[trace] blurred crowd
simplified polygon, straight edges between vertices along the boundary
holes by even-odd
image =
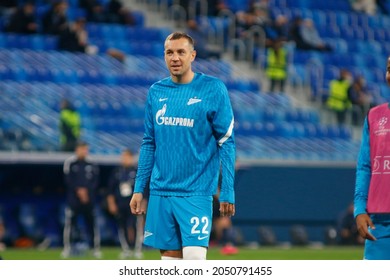
[[[87,22],[120,24],[131,26],[135,24],[134,18],[131,11],[119,0],[109,0],[104,6],[99,0],[79,0],[77,9],[79,14],[75,15],[71,20],[68,16],[69,3],[65,0],[58,0],[48,1],[47,5],[40,6],[38,11],[35,1],[29,0],[18,6],[18,1],[14,0],[0,1],[0,14],[3,18],[4,23],[3,30],[5,32],[20,34],[42,34],[58,36],[59,40],[58,46],[59,50],[88,53],[93,54],[97,52],[96,47],[92,46],[88,43],[88,33],[85,26]]]

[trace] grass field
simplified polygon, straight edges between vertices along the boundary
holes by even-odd
[[[210,248],[208,254],[208,259],[213,260],[361,260],[363,256],[363,247],[324,247],[320,248],[302,247],[281,248],[279,247],[263,247],[255,249],[241,248],[237,255],[225,256],[220,253],[218,248]],[[9,248],[4,251],[0,252],[0,256],[6,260],[61,260],[60,254],[61,252],[61,248],[49,249],[44,251],[40,251],[36,249],[19,249]],[[117,260],[121,249],[116,247],[102,247],[103,260]],[[144,260],[156,260],[160,259],[158,250],[155,250],[148,249],[144,251]],[[81,260],[94,259],[92,254],[88,253],[83,255],[73,257],[74,260]]]

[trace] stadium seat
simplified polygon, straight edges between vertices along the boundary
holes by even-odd
[[[277,245],[277,239],[275,233],[270,226],[260,226],[258,229],[259,243],[264,246],[272,246]]]
[[[0,34],[0,45],[7,48],[0,50],[0,78],[21,85],[22,92],[35,92],[30,102],[41,104],[58,112],[57,102],[65,96],[76,100],[77,108],[85,119],[82,126],[90,133],[118,132],[131,129],[142,135],[142,122],[144,115],[144,104],[149,86],[158,79],[167,75],[164,61],[162,57],[163,49],[161,42],[172,30],[165,28],[144,26],[136,18],[137,24],[132,27],[115,24],[88,23],[87,28],[91,42],[99,47],[99,55],[93,56],[56,51],[57,41],[56,36],[36,35],[31,36],[12,34]],[[334,48],[334,52],[325,54],[313,51],[305,52],[292,49],[295,77],[304,77],[300,82],[305,85],[310,82],[321,93],[331,79],[337,77],[339,68],[346,66],[367,75],[367,81],[378,81],[381,77],[378,68],[383,67],[380,56],[386,54],[386,44],[367,40],[370,36],[386,38],[389,32],[384,27],[385,19],[349,15],[348,10],[341,9],[346,6],[333,0],[326,3],[316,3],[304,0],[296,1],[270,1],[272,14],[298,15],[314,19],[321,35],[328,40]],[[225,61],[199,61],[193,66],[196,71],[212,74],[222,79],[228,87],[237,121],[237,134],[249,136],[260,135],[271,139],[282,136],[291,139],[310,137],[319,138],[348,138],[348,132],[341,129],[336,133],[325,127],[320,127],[321,120],[317,112],[295,108],[287,94],[268,95],[262,92],[261,81],[249,79],[234,79],[232,65]],[[115,47],[125,52],[128,60],[125,65],[103,54],[110,47]],[[314,84],[320,77],[313,75],[307,76],[307,63],[318,61],[312,65],[323,68],[323,84]],[[250,2],[231,0],[226,3],[234,10],[246,10]],[[71,19],[86,12],[77,9],[77,0],[73,0],[68,11]],[[218,29],[222,24],[226,29],[226,21],[211,17],[206,19],[211,28]],[[282,141],[280,147],[289,151],[293,149],[291,145]],[[270,157],[278,156],[277,151],[270,149]],[[39,91],[46,101],[42,103],[38,98]],[[95,118],[107,117],[107,122],[99,120],[95,122]],[[7,88],[7,92],[18,92],[19,86],[12,90]],[[386,92],[378,87],[378,92],[386,96]],[[288,152],[290,157],[303,155]],[[254,151],[262,150],[254,143]],[[96,149],[102,143],[96,143],[92,146]],[[139,74],[140,67],[144,70],[143,75]],[[133,118],[128,123],[124,118]],[[48,130],[47,134],[52,136],[52,132]],[[363,51],[370,54],[363,56]],[[26,82],[33,83],[27,87]],[[123,139],[116,139],[118,143]],[[141,13],[139,19],[143,20]],[[294,83],[292,76],[290,82]],[[117,122],[112,121],[115,117]]]
[[[308,235],[307,230],[303,225],[294,225],[290,228],[290,232],[291,242],[293,245],[301,246],[306,245],[309,243],[309,239]]]

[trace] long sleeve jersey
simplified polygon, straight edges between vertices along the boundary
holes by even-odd
[[[164,79],[152,85],[149,91],[145,111],[145,131],[141,147],[135,187],[135,192],[142,192],[150,179],[150,194],[174,196],[211,195],[216,193],[220,166],[222,171],[222,180],[220,201],[234,203],[234,182],[235,144],[233,132],[234,119],[231,105],[226,87],[219,79],[200,73],[195,73],[194,79],[188,84],[175,84],[170,77]]]

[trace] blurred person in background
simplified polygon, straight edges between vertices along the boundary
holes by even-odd
[[[0,16],[5,16],[3,17],[7,18],[14,13],[17,9],[18,5],[18,1],[16,0],[1,0],[0,3]]]
[[[88,159],[89,151],[89,147],[86,142],[80,141],[77,144],[74,155],[65,160],[63,168],[65,180],[66,192],[66,201],[67,205],[65,211],[65,220],[63,236],[64,247],[61,256],[66,259],[76,252],[75,244],[77,239],[82,240],[81,236],[76,236],[76,233],[81,234],[79,223],[79,217],[83,218],[86,228],[87,233],[86,238],[89,246],[93,248],[93,256],[96,258],[101,258],[100,243],[100,232],[97,224],[96,209],[96,204],[95,197],[99,179],[99,168]]]
[[[33,1],[27,1],[20,7],[16,11],[11,14],[8,22],[5,26],[5,31],[7,32],[25,34],[33,34],[38,32],[39,27],[36,21],[35,12],[35,5]]]
[[[352,77],[350,73],[347,69],[341,69],[340,71],[339,78],[331,80],[329,86],[329,95],[327,99],[326,104],[327,108],[328,108],[335,113],[337,122],[340,125],[345,124],[347,112],[351,107],[351,102],[348,96],[348,91],[350,87]]]
[[[106,22],[111,23],[116,23],[128,25],[133,25],[135,24],[135,20],[130,10],[124,6],[122,2],[119,0],[111,0],[107,3],[106,8]]]
[[[76,148],[76,144],[80,137],[81,125],[81,119],[79,114],[72,105],[68,99],[63,99],[60,105],[60,118],[59,123],[60,135],[61,151],[69,152],[73,152]]]
[[[339,241],[340,245],[360,245],[364,243],[364,239],[360,236],[358,231],[354,216],[354,207],[353,203],[352,203],[348,205],[348,206],[340,215],[340,216],[337,222],[338,222],[338,231]]]
[[[248,13],[252,14],[255,18],[256,25],[263,26],[263,27],[271,23],[271,15],[270,11],[269,0],[251,0],[248,4]]]
[[[5,250],[6,248],[5,237],[6,232],[5,225],[3,221],[3,219],[0,214],[0,252]]]
[[[231,217],[221,216],[219,209],[220,205],[219,199],[222,176],[220,174],[218,182],[218,192],[213,197],[213,215],[212,238],[212,242],[216,245],[222,245],[220,253],[224,255],[232,255],[240,253],[238,249],[235,245],[235,233],[232,222]]]
[[[103,4],[98,0],[79,0],[78,2],[79,8],[85,9],[86,13],[86,20],[89,22],[105,22],[106,20],[105,8]]]
[[[64,29],[59,33],[58,44],[58,49],[63,51],[84,53],[93,55],[97,53],[99,49],[95,46],[88,43],[88,33],[85,26],[86,24],[86,18],[81,17],[77,19],[72,23],[68,24],[65,29]]]
[[[375,15],[377,10],[377,7],[376,0],[349,0],[351,6],[354,11],[368,14],[369,15]]]
[[[212,49],[209,45],[208,41],[208,37],[207,30],[205,33],[205,29],[198,25],[197,21],[193,19],[191,19],[187,21],[187,32],[194,40],[196,44],[197,57],[201,59],[220,59],[221,57],[221,51],[216,49]]]
[[[42,20],[42,32],[46,34],[57,35],[58,35],[67,28],[68,21],[67,17],[68,3],[65,1],[59,1],[53,3],[51,9],[49,10],[43,15]]]
[[[357,76],[348,90],[348,96],[352,104],[352,123],[355,125],[362,125],[364,118],[367,114],[368,111],[371,106],[371,99],[372,101],[371,95],[366,86],[366,82],[363,76]]]
[[[297,48],[302,48],[299,46],[303,45],[303,40],[300,32],[302,24],[303,24],[303,19],[299,16],[295,16],[295,17],[291,19],[289,25],[287,33],[288,35],[288,40],[294,42],[295,42]]]
[[[272,20],[269,8],[269,0],[261,0],[259,1],[252,1],[249,3],[247,11],[239,11],[235,14],[236,28],[236,37],[244,40],[245,44],[250,45],[254,44],[254,46],[262,48],[267,47],[271,47],[274,40],[276,40],[277,35],[275,34],[279,31],[273,30],[275,21]]]
[[[6,249],[6,245],[4,241],[5,233],[6,232],[4,223],[2,218],[0,215],[0,252],[5,251]],[[1,255],[0,256],[0,260],[2,260],[3,259]]]
[[[129,210],[129,203],[133,194],[136,174],[137,171],[133,154],[130,150],[126,149],[121,153],[121,165],[114,169],[109,179],[108,186],[107,204],[109,213],[115,218],[118,229],[118,236],[122,251],[119,257],[123,259],[130,257],[134,254],[134,257],[138,259],[142,258],[143,227],[144,223],[145,215],[134,216]],[[144,197],[144,202],[146,205],[146,201]],[[131,247],[135,250],[132,252]]]
[[[306,50],[327,51],[332,51],[332,47],[323,40],[319,35],[318,31],[315,26],[313,20],[309,19],[304,19],[301,26],[300,27],[300,33],[301,41],[297,44],[297,48],[300,49]]]
[[[193,19],[201,15],[205,15],[201,12],[203,12],[207,10],[207,14],[204,16],[209,16],[213,17],[218,16],[219,13],[223,10],[228,8],[227,4],[222,0],[217,0],[199,1],[183,0],[179,0],[177,4],[178,4],[182,7],[183,7],[186,13],[186,20]]]
[[[358,231],[361,237],[365,239],[364,259],[371,260],[390,260],[390,192],[389,188],[390,180],[390,167],[389,163],[390,147],[390,110],[389,103],[387,102],[370,109],[364,122],[360,151],[358,156],[354,200],[354,214]],[[386,77],[386,81],[390,86],[390,56],[387,60]]]
[[[220,12],[224,10],[229,8],[227,5],[226,1],[222,0],[208,0],[207,3],[207,15],[212,17],[219,16]]]
[[[288,55],[287,50],[283,46],[284,41],[281,38],[272,43],[272,47],[268,48],[267,53],[267,59],[266,74],[268,78],[270,83],[270,87],[269,91],[272,93],[276,91],[277,86],[280,92],[284,92],[286,80],[287,80]]]
[[[277,40],[280,40],[286,42],[288,41],[288,35],[289,21],[287,17],[283,15],[278,15],[275,19],[271,21],[271,23],[266,26],[265,27],[265,31],[267,39],[266,43],[268,46],[270,45]]]
[[[380,11],[382,14],[387,15],[389,14],[388,5],[388,3],[387,5],[388,0],[377,0],[375,1],[377,6],[377,7]]]

